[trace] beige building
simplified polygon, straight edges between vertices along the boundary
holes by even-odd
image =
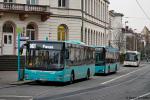
[[[123,27],[122,19],[124,15],[122,13],[118,13],[113,10],[112,10],[110,11],[109,12],[109,29],[110,27],[109,37],[110,45],[114,47],[119,49],[119,50],[123,51],[123,47],[125,47],[124,42],[124,35],[122,31]]]
[[[109,14],[108,8],[109,4],[109,1],[107,0],[50,0],[51,10],[53,14],[52,16],[51,14],[51,19],[49,20],[50,24],[50,28],[52,35],[51,39],[49,40],[59,40],[57,41],[66,40],[79,40],[89,45],[108,45],[108,32]]]
[[[22,30],[21,35],[21,36],[25,37],[29,37],[30,40],[45,40],[47,39],[56,41],[73,40],[79,40],[84,42],[89,45],[104,45],[102,46],[108,45],[108,36],[109,31],[108,27],[109,23],[109,13],[108,9],[109,5],[109,1],[107,0],[0,0],[0,55],[16,55],[17,53],[17,33],[16,29],[20,28]]]
[[[49,27],[49,22],[46,20],[48,20],[51,13],[50,14],[50,9],[49,0],[0,0],[0,55],[16,55],[17,53],[17,33],[16,29],[19,28],[22,30],[21,36],[26,36],[30,38],[30,40],[40,39],[44,39],[48,34],[50,32]]]

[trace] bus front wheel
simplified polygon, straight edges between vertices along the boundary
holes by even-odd
[[[70,83],[71,85],[74,81],[74,73],[73,70],[70,76]]]

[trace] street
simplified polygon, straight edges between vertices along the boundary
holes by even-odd
[[[31,100],[29,98],[33,98],[33,100],[150,100],[150,73],[150,67],[148,63],[144,63],[139,67],[120,67],[120,69],[117,73],[104,76],[105,75],[94,76],[89,80],[79,80],[74,83],[75,84],[67,85],[63,86],[58,83],[45,82],[41,83],[31,82],[19,85],[10,85],[7,87],[0,86],[0,100],[5,98],[4,97],[10,98],[9,97],[11,96],[15,98],[27,97],[28,99],[15,99],[18,100]],[[13,99],[9,99],[7,100],[11,100]]]

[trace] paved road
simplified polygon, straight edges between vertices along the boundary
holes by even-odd
[[[95,76],[91,78],[92,79],[86,81],[84,80],[80,80],[74,84],[65,86],[61,86],[60,84],[51,83],[45,82],[47,83],[38,84],[34,82],[29,83],[20,85],[12,85],[9,87],[0,88],[0,96],[11,96],[18,97],[16,96],[29,97],[27,98],[32,97],[36,100],[133,100],[150,100],[150,68],[149,64],[143,64],[143,65],[137,68],[138,67],[121,67],[119,71],[115,74],[108,75],[106,76]]]

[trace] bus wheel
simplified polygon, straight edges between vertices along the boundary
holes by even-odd
[[[74,72],[72,71],[70,78],[70,83],[71,85],[74,81]]]
[[[108,74],[108,70],[106,70],[106,66],[104,72],[105,75]]]
[[[110,72],[110,66],[108,66],[108,75]]]
[[[90,70],[88,68],[86,78],[88,81],[90,78]]]
[[[115,68],[115,74],[117,71],[117,64]]]

